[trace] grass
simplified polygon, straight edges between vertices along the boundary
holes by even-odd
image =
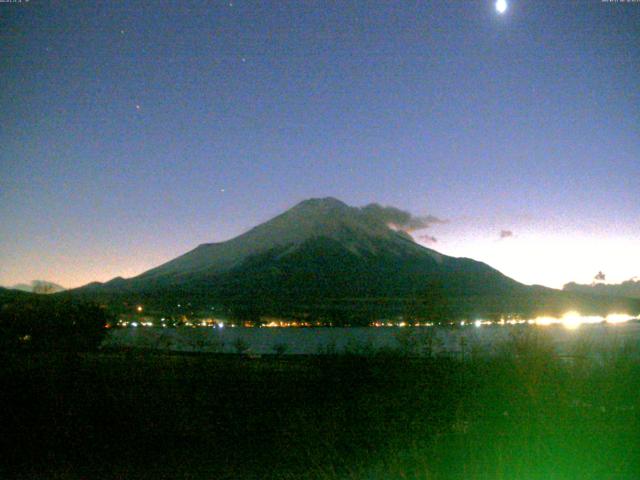
[[[427,479],[640,479],[640,362],[636,345],[598,353],[584,344],[570,361],[558,357],[543,336],[514,337],[496,356],[475,355],[465,361],[448,358],[418,358],[385,352],[376,356],[355,351],[346,354],[290,357],[279,354],[253,359],[238,355],[200,354],[168,354],[141,351],[74,354],[28,352],[5,354],[0,358],[1,401],[0,478],[23,479]]]

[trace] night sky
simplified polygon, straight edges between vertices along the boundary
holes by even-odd
[[[334,196],[353,206],[375,202],[448,220],[416,235],[428,246],[447,254],[480,259],[520,281],[558,287],[569,281],[589,282],[600,269],[614,283],[640,274],[640,4],[586,1],[508,0],[508,10],[500,16],[491,1],[298,1],[284,2],[210,1],[88,2],[24,0],[20,3],[0,3],[0,285],[43,279],[71,287],[120,275],[133,276],[204,243],[228,239],[310,197]]]

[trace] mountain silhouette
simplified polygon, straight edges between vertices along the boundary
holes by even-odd
[[[390,226],[378,208],[349,206],[333,197],[303,201],[289,210],[235,238],[224,242],[203,244],[179,257],[130,279],[117,278],[105,283],[94,283],[75,290],[71,294],[93,297],[115,305],[143,302],[163,311],[174,311],[188,304],[192,311],[218,310],[242,319],[255,320],[265,316],[299,317],[330,321],[334,323],[363,324],[376,319],[396,317],[442,321],[460,318],[498,317],[511,314],[562,313],[568,309],[579,308],[586,312],[603,312],[617,306],[617,300],[568,293],[537,286],[525,286],[483,263],[471,259],[450,257],[418,244],[406,233]],[[623,307],[639,308],[637,304],[629,305]]]

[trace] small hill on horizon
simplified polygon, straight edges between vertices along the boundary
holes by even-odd
[[[636,277],[618,284],[597,283],[589,284],[580,284],[573,282],[565,284],[563,288],[563,291],[584,293],[598,295],[602,296],[617,297],[635,298],[640,299],[640,279]]]
[[[29,284],[18,284],[11,286],[5,288],[16,290],[41,294],[49,294],[58,293],[66,290],[65,287],[49,281],[41,280],[34,280]]]

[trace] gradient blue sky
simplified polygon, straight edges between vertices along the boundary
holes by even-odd
[[[423,233],[438,238],[428,246],[448,254],[481,259],[520,281],[558,287],[570,280],[589,282],[599,269],[613,282],[640,275],[640,3],[609,3],[600,1],[510,0],[507,14],[498,16],[491,1],[349,2],[308,1],[274,2],[221,1],[85,2],[24,2],[0,4],[0,284],[9,285],[41,277],[71,287],[93,281],[138,274],[202,243],[229,239],[308,197],[333,196],[355,206],[375,202],[450,220]],[[513,236],[500,240],[501,230],[513,231]]]

